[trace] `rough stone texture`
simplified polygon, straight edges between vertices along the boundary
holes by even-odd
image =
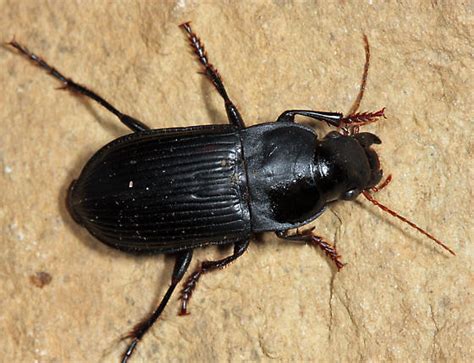
[[[223,76],[229,92],[249,125],[275,119],[281,111],[291,108],[347,111],[357,92],[364,60],[362,32],[369,37],[373,56],[363,111],[387,106],[387,119],[365,128],[379,135],[384,144],[378,148],[385,170],[394,174],[394,182],[377,197],[446,241],[458,253],[455,258],[363,200],[337,204],[314,223],[318,231],[335,242],[348,265],[339,274],[321,253],[311,248],[281,242],[270,233],[261,242],[252,244],[247,254],[227,270],[204,277],[191,301],[191,317],[177,317],[178,304],[174,298],[160,321],[139,346],[133,361],[302,361],[473,361],[473,265],[472,255],[473,151],[473,8],[470,2],[405,1],[385,3],[379,1],[355,2],[219,2],[167,1],[82,2],[0,0],[0,32],[2,42],[14,36],[72,78],[93,88],[119,108],[157,128],[226,122],[221,100],[202,76],[177,25],[188,19],[205,42],[211,58]],[[152,308],[167,286],[173,261],[162,256],[135,258],[104,247],[74,223],[63,206],[67,187],[93,152],[107,142],[127,132],[115,118],[95,104],[55,89],[58,83],[5,47],[0,50],[0,116],[2,128],[0,135],[0,244],[0,330],[2,334],[0,361],[9,362],[117,361],[126,344],[117,339]],[[193,262],[230,253],[212,248],[197,252]]]

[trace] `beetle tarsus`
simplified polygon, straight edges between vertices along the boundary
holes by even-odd
[[[378,121],[381,117],[385,117],[385,107],[377,111],[373,112],[354,113],[344,117],[340,120],[342,127],[355,127],[364,126],[371,123]]]
[[[222,80],[218,71],[208,60],[205,48],[198,36],[191,30],[190,22],[186,22],[180,25],[180,26],[186,33],[190,42],[190,44],[204,69],[201,73],[206,75],[224,100],[227,115],[230,123],[239,128],[245,128],[245,125],[239,111],[230,99],[224,86]]]
[[[334,246],[330,243],[324,240],[321,236],[311,235],[311,243],[316,246],[317,246],[322,249],[327,256],[334,262],[338,271],[340,271],[346,264],[341,261],[340,259],[341,255],[339,255],[337,251],[335,246]]]
[[[278,237],[284,239],[294,241],[302,241],[308,244],[319,247],[335,264],[338,271],[339,271],[346,265],[340,260],[341,256],[338,253],[335,246],[328,242],[322,237],[318,236],[313,233],[314,227],[313,227],[308,230],[300,232],[297,229],[296,234],[291,235],[288,231],[281,231],[276,233]]]
[[[122,123],[133,131],[136,132],[144,131],[150,129],[149,127],[140,121],[132,117],[122,113],[103,98],[93,91],[75,82],[71,79],[66,77],[56,69],[48,64],[45,60],[33,53],[26,47],[17,42],[14,39],[7,44],[19,51],[24,56],[29,59],[52,76],[61,82],[62,82],[62,86],[57,89],[68,90],[85,96],[95,101],[118,117]]]
[[[181,300],[181,306],[180,311],[177,315],[181,316],[191,315],[187,310],[187,307],[190,299],[198,281],[200,277],[205,271],[204,264],[209,261],[202,262],[202,264],[200,269],[192,273],[188,278],[181,292],[180,298]]]
[[[182,302],[180,312],[177,314],[181,316],[189,315],[187,308],[191,297],[199,279],[203,274],[219,269],[223,268],[241,256],[247,249],[249,244],[249,240],[239,242],[234,244],[234,251],[232,255],[220,260],[212,261],[205,261],[201,263],[200,267],[195,270],[189,277],[183,287],[180,298]]]

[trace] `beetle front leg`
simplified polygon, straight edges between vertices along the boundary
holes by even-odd
[[[319,121],[323,121],[327,123],[332,126],[338,127],[341,126],[341,120],[343,116],[341,113],[328,112],[324,112],[308,110],[287,110],[282,113],[277,120],[277,122],[294,122],[295,115],[299,115],[311,118]]]
[[[224,268],[225,266],[234,261],[239,257],[247,250],[249,244],[249,240],[241,242],[235,243],[234,247],[234,251],[232,255],[220,260],[212,261],[206,261],[202,262],[200,267],[195,270],[189,277],[184,286],[181,292],[181,297],[180,297],[182,301],[181,308],[179,315],[187,315],[189,314],[187,310],[188,304],[193,292],[200,277],[204,274],[215,270]]]
[[[287,240],[296,241],[302,241],[306,243],[311,245],[316,246],[323,250],[326,255],[334,262],[339,272],[345,264],[340,260],[341,256],[338,254],[335,246],[328,242],[322,237],[313,234],[313,228],[309,229],[300,233],[297,230],[297,234],[291,235],[290,236],[289,231],[280,231],[275,234],[280,238]]]
[[[63,86],[60,89],[66,89],[76,93],[78,93],[90,98],[95,101],[118,117],[122,123],[134,132],[144,131],[150,129],[149,127],[140,121],[132,117],[122,113],[103,98],[91,90],[75,82],[71,79],[66,77],[53,67],[48,64],[48,63],[25,47],[14,40],[13,40],[7,44],[17,49],[23,57],[24,56],[46,71],[55,78],[62,82]]]
[[[186,31],[190,44],[204,69],[204,73],[214,86],[225,102],[225,107],[229,122],[240,129],[245,128],[245,125],[237,108],[230,99],[224,86],[221,78],[217,70],[208,60],[204,46],[198,37],[192,30],[189,21],[179,25]]]
[[[132,341],[127,348],[122,357],[122,363],[126,363],[132,354],[138,343],[144,335],[153,325],[159,317],[164,309],[177,285],[181,280],[190,264],[192,257],[192,250],[182,252],[177,255],[175,265],[172,276],[171,284],[162,300],[156,309],[147,317],[135,326],[131,332],[125,337],[132,338]]]

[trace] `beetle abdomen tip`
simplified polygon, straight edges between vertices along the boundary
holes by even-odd
[[[72,202],[73,198],[72,197],[75,185],[76,185],[77,180],[76,179],[71,182],[71,183],[68,189],[66,202],[66,206],[69,213],[75,222],[79,224],[79,225],[83,225],[82,220],[77,212],[75,211],[74,206]]]

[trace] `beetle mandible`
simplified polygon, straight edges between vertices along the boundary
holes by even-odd
[[[229,124],[160,129],[151,129],[139,120],[122,113],[98,94],[67,77],[13,39],[9,44],[61,82],[64,88],[90,98],[114,114],[132,133],[114,140],[95,153],[69,188],[67,206],[74,220],[102,242],[114,248],[130,253],[173,254],[176,258],[170,286],[158,306],[127,335],[131,340],[122,357],[124,363],[130,358],[138,343],[159,317],[189,267],[194,249],[212,245],[232,244],[235,248],[231,255],[220,260],[203,262],[187,279],[181,292],[181,315],[187,314],[188,304],[196,284],[203,274],[222,268],[238,258],[247,250],[251,238],[255,233],[273,231],[282,239],[305,242],[321,248],[339,270],[344,266],[335,247],[311,230],[299,231],[298,227],[308,224],[322,214],[329,203],[340,200],[353,200],[361,194],[375,205],[419,231],[453,254],[455,253],[439,240],[404,217],[377,201],[371,193],[380,190],[391,181],[390,175],[380,184],[383,175],[377,155],[371,145],[382,143],[375,134],[359,131],[359,127],[372,123],[384,116],[384,109],[374,112],[358,113],[367,79],[370,58],[369,43],[364,34],[366,60],[359,92],[348,114],[307,110],[288,110],[283,112],[276,121],[247,127],[237,108],[231,100],[216,69],[209,61],[203,45],[188,22],[181,25],[200,64],[203,72],[223,99]],[[336,128],[319,140],[313,128],[294,122],[297,115],[324,122]],[[288,232],[296,227],[296,233]]]

